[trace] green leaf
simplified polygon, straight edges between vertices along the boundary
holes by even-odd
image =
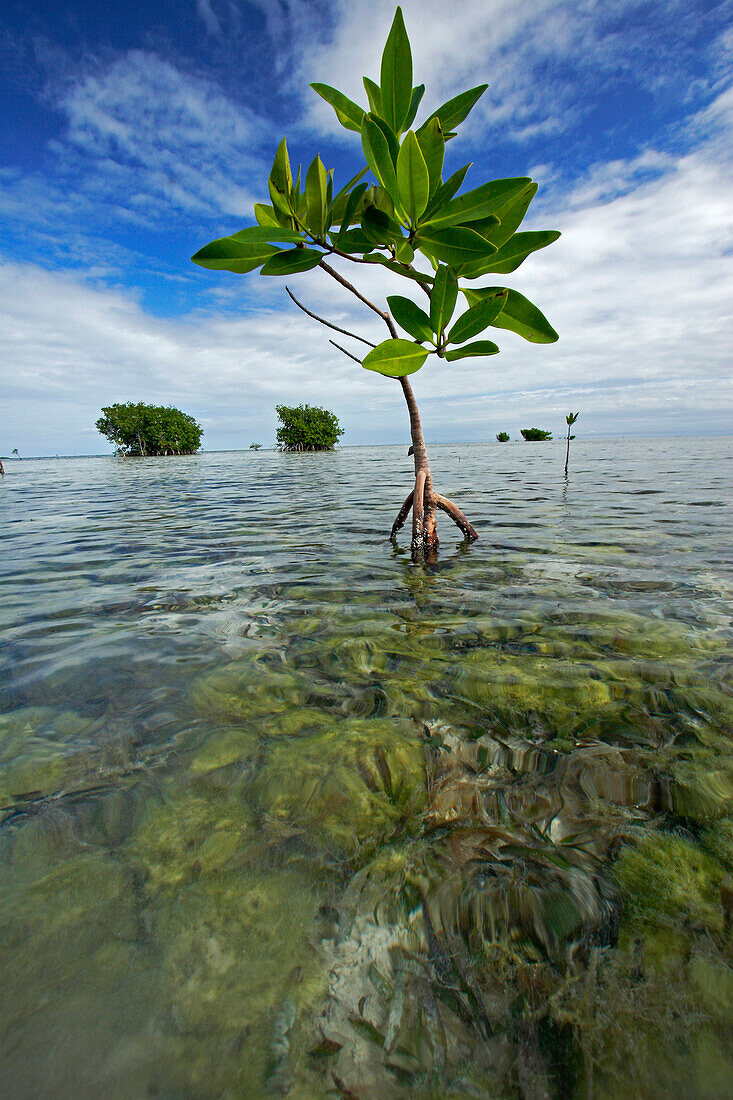
[[[515,178],[490,181],[481,186],[447,202],[433,211],[429,216],[429,225],[441,228],[456,224],[464,224],[484,219],[493,214],[513,196],[523,191],[532,181],[527,177]]]
[[[381,117],[383,113],[382,110],[381,91],[378,85],[368,77],[363,77],[363,82],[367,95],[370,106],[370,110],[373,115]]]
[[[408,131],[399,150],[396,172],[401,203],[411,225],[415,225],[427,206],[430,187],[430,180],[427,166],[414,132]]]
[[[323,257],[323,253],[317,250],[297,248],[280,252],[267,261],[262,268],[261,274],[271,276],[284,276],[309,270],[318,265]]]
[[[378,245],[389,244],[396,240],[403,240],[401,226],[385,212],[374,206],[366,206],[362,216],[362,228],[366,237]]]
[[[307,207],[306,224],[313,235],[318,238],[322,238],[325,230],[327,209],[328,176],[325,167],[318,155],[309,166],[306,176],[305,192]]]
[[[288,195],[293,183],[292,175],[286,139],[283,138],[278,147],[271,172],[270,178],[278,189]]]
[[[271,179],[268,182],[268,189],[276,214],[285,224],[292,225],[293,213],[289,197],[279,191]]]
[[[258,267],[281,250],[264,242],[247,242],[228,237],[224,237],[212,241],[197,252],[192,258],[192,262],[211,270],[227,270],[237,273],[246,273]]]
[[[453,198],[462,185],[466,174],[471,165],[469,164],[464,166],[451,175],[447,181],[439,186],[431,199],[423,219],[425,222],[429,221],[433,212],[439,209]]]
[[[443,133],[447,135],[466,118],[478,100],[488,87],[487,83],[466,91],[448,101],[435,111],[431,117],[438,117]]]
[[[428,355],[428,351],[419,345],[407,340],[398,338],[384,341],[366,355],[362,363],[363,367],[389,377],[401,377],[414,373],[422,367]]]
[[[369,187],[364,199],[364,206],[373,205],[387,213],[390,217],[394,217],[395,213],[395,205],[389,195],[382,186],[377,183]]]
[[[420,228],[413,244],[428,255],[453,266],[459,266],[483,260],[494,252],[494,247],[476,232],[468,228],[437,229],[431,225]]]
[[[504,274],[510,273],[517,269],[530,253],[548,246],[560,237],[560,233],[556,231],[536,231],[532,232],[517,233],[500,249],[484,261],[468,264],[462,269],[461,274],[466,278],[475,278],[490,272]]]
[[[499,218],[495,215],[490,215],[489,217],[475,221],[471,221],[470,228],[479,234],[490,243],[494,243],[491,237],[491,233],[499,224]]]
[[[370,252],[375,248],[375,244],[371,239],[366,236],[362,230],[354,227],[337,236],[337,243],[339,250],[351,254],[357,254]]]
[[[482,234],[500,249],[514,234],[525,217],[528,208],[538,189],[538,184],[533,182],[522,192],[517,196],[513,197],[495,212],[499,222],[494,228],[489,228],[488,232]]]
[[[424,311],[408,298],[401,296],[387,296],[387,302],[391,313],[398,325],[420,342],[427,341],[432,343],[434,339],[430,319]]]
[[[293,186],[293,181],[286,140],[283,138],[278,148],[269,179],[270,194],[275,208],[286,214],[290,211],[291,197]]]
[[[255,218],[260,226],[280,226],[278,219],[277,214],[274,208],[265,204],[259,203],[254,203],[254,210]]]
[[[467,357],[486,356],[496,354],[500,351],[499,347],[492,341],[477,341],[473,343],[464,345],[463,347],[450,350],[445,353],[446,360],[453,361]]]
[[[445,327],[449,322],[454,312],[458,290],[458,284],[454,273],[446,266],[440,265],[436,273],[433,287],[430,296],[430,322],[434,333],[440,338]]]
[[[393,165],[396,165],[400,146],[398,138],[396,134],[385,120],[379,116],[371,116],[374,123],[380,128],[386,139]]]
[[[368,171],[368,166],[365,166],[341,188],[337,194],[332,199],[330,205],[333,211],[336,207],[340,202],[345,204],[348,200],[348,196],[356,185],[361,181]],[[333,220],[338,222],[337,217]]]
[[[506,301],[506,293],[498,292],[493,297],[487,296],[463,314],[455,323],[448,334],[447,343],[460,344],[477,335],[494,322],[504,306]]]
[[[515,290],[498,287],[490,287],[474,290],[468,289],[464,291],[467,300],[473,304],[500,293],[506,293],[506,302],[501,312],[492,323],[493,327],[497,327],[515,332],[530,342],[541,343],[552,343],[557,341],[559,337],[542,312],[524,296]]]
[[[263,227],[263,226],[248,227],[230,235],[230,239],[237,241],[257,243],[258,242],[270,242],[275,241],[279,242],[292,243],[301,242],[304,238],[303,233],[297,230],[272,225]]]
[[[407,239],[403,237],[401,240],[395,242],[395,251],[396,257],[401,263],[410,264],[414,261],[414,249]]]
[[[366,183],[361,183],[351,191],[348,197],[343,214],[340,218],[333,217],[340,225],[341,229],[338,235],[339,236],[348,229],[351,224],[360,220],[357,211],[364,196],[369,187]]]
[[[382,115],[396,133],[400,133],[411,105],[412,95],[412,55],[401,9],[397,7],[390,32],[383,52],[380,72]]]
[[[361,132],[362,144],[366,160],[375,176],[394,202],[398,202],[399,195],[394,165],[389,150],[387,140],[382,130],[370,115],[366,115]]]
[[[425,91],[425,85],[422,84],[412,89],[412,96],[409,110],[403,124],[403,130],[409,129],[412,125],[416,116],[418,108]]]
[[[341,125],[345,128],[356,132],[360,132],[364,113],[363,109],[339,91],[326,84],[318,83],[311,83],[310,87],[333,108]]]
[[[430,195],[432,196],[440,185],[445,153],[445,143],[438,118],[430,120],[416,136],[428,170]]]

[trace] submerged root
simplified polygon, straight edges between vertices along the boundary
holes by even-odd
[[[435,493],[429,485],[427,476],[424,470],[419,470],[416,476],[415,485],[404,501],[395,519],[390,532],[390,540],[394,541],[399,530],[403,527],[408,515],[412,510],[412,527],[411,552],[414,560],[437,550],[439,543],[437,532],[437,509],[444,511],[457,525],[466,539],[473,541],[478,540],[478,534],[470,522],[458,507],[447,498]]]

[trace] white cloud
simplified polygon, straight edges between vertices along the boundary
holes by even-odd
[[[602,170],[593,171],[561,208],[542,217],[563,230],[562,240],[530,258],[508,281],[542,307],[562,336],[556,345],[531,345],[509,333],[499,332],[500,356],[451,364],[431,360],[414,379],[429,439],[492,438],[495,430],[548,422],[556,430],[568,408],[581,408],[584,431],[720,431],[730,427],[730,314],[733,290],[725,228],[732,201],[730,173],[702,148],[675,162],[661,161],[656,176],[635,185],[636,165],[613,165],[611,195],[597,184]],[[0,310],[6,339],[3,406],[10,435],[0,439],[0,451],[21,445],[27,453],[99,450],[99,441],[88,431],[103,404],[130,399],[178,403],[204,420],[207,447],[244,446],[252,439],[273,440],[275,403],[316,403],[334,409],[347,429],[346,442],[398,441],[407,437],[406,418],[397,386],[346,361],[328,342],[330,334],[288,304],[280,280],[200,273],[213,309],[177,321],[152,318],[125,292],[93,290],[73,278],[9,263],[0,269]],[[377,342],[388,335],[382,323],[318,270],[293,280],[295,292],[307,306]],[[376,267],[349,265],[348,276],[379,305],[400,281]],[[247,312],[237,317],[221,313],[217,303],[230,289],[246,297]]]
[[[252,185],[260,192],[264,163],[260,158],[263,140],[269,140],[266,122],[227,97],[214,82],[185,73],[153,52],[133,49],[109,64],[99,66],[68,83],[57,105],[69,123],[62,139],[53,145],[61,173],[70,172],[82,181],[79,188],[99,201],[114,202],[123,194],[127,205],[147,218],[155,218],[167,207],[194,213],[250,214],[253,200]]]
[[[699,23],[699,13],[691,0],[669,0],[662,12],[649,7],[645,0],[533,0],[462,0],[459,9],[441,0],[404,0],[402,7],[412,46],[416,80],[427,83],[423,108],[430,109],[468,87],[488,82],[490,87],[463,129],[468,141],[499,132],[502,140],[527,141],[541,134],[572,130],[585,106],[582,84],[589,79],[596,87],[631,72],[636,83],[658,91],[674,82],[677,98],[684,59],[684,40]],[[326,81],[363,104],[362,73],[378,80],[381,52],[394,12],[394,0],[373,0],[367,5],[335,0],[330,28],[317,20],[303,25],[303,2],[262,2],[271,14],[272,32],[282,36],[285,12],[299,23],[298,50],[292,83],[299,93],[309,81]],[[306,101],[313,123],[326,132],[343,135],[331,110],[308,90]],[[648,23],[644,29],[633,24],[640,15]]]
[[[538,303],[561,334],[559,344],[538,347],[499,331],[500,356],[450,365],[432,360],[414,380],[429,439],[491,438],[496,430],[557,419],[571,407],[582,409],[584,431],[722,430],[729,426],[729,354],[733,284],[725,235],[733,199],[727,162],[731,129],[731,93],[722,87],[717,97],[685,124],[685,156],[650,147],[629,158],[595,164],[564,196],[556,186],[548,190],[536,224],[563,230],[562,240],[533,257],[506,281]],[[18,446],[26,453],[95,452],[102,446],[92,427],[102,405],[128,399],[176,403],[203,419],[207,448],[273,440],[275,403],[309,402],[334,408],[347,429],[346,443],[406,439],[406,419],[397,385],[359,369],[328,344],[329,334],[289,306],[280,280],[193,271],[209,308],[179,320],[154,318],[139,305],[132,291],[98,289],[82,278],[9,262],[0,268],[0,319],[5,337],[0,403],[3,412],[0,454]],[[234,162],[262,177],[256,149],[261,122],[227,100],[214,84],[185,76],[155,55],[137,50],[71,85],[63,101],[70,126],[60,157],[73,148],[93,158],[84,198],[89,207],[128,195],[128,217],[148,218],[164,205],[239,213],[251,203],[228,166]],[[476,44],[458,63],[456,21],[436,0],[406,1],[406,16],[423,70],[434,73],[441,98],[463,84],[490,48],[523,126],[553,118],[549,106],[532,100],[531,57],[543,33],[554,56],[586,43],[591,58],[602,43],[591,17],[598,6],[586,0],[568,8],[571,26],[558,25],[558,0],[542,0],[534,7],[497,1],[488,21],[485,4],[466,0],[459,38]],[[337,69],[332,82],[354,92],[353,73],[376,72],[375,24],[391,19],[392,4],[379,0],[342,9],[326,56],[313,58],[313,77]],[[319,271],[292,280],[295,291],[308,306],[376,341],[387,335],[383,325]],[[395,290],[398,281],[377,267],[348,265],[349,277],[377,301]],[[35,196],[43,210],[44,191],[5,175],[18,210]],[[304,17],[306,5],[270,5],[270,18]],[[52,201],[41,225],[51,240],[55,225]],[[528,33],[527,57],[509,49]],[[558,179],[556,165],[541,166],[544,178]],[[243,303],[240,316],[225,311],[229,303]],[[356,57],[347,53],[347,41],[356,42]],[[227,151],[211,161],[211,148]]]
[[[208,33],[214,37],[221,37],[222,31],[220,22],[212,7],[211,0],[196,0],[196,6],[197,12],[203,23]]]

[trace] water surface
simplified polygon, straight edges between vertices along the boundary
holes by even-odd
[[[442,515],[438,564],[419,567],[384,538],[411,480],[406,448],[354,448],[329,454],[221,453],[155,460],[80,459],[9,462],[0,490],[3,538],[0,672],[0,1095],[16,1098],[334,1096],[370,1098],[473,1096],[717,1097],[730,1094],[733,872],[730,628],[731,440],[577,441],[566,483],[562,443],[437,446],[430,452],[436,486],[460,505],[481,535],[471,547]]]

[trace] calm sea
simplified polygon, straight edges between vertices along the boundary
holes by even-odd
[[[588,440],[576,439],[564,480],[564,442],[432,446],[435,487],[459,505],[480,533],[473,546],[441,515],[438,563],[412,565],[405,530],[397,547],[385,538],[412,478],[406,447],[353,448],[322,455],[236,452],[147,460],[92,458],[8,462],[0,487],[0,1096],[14,1099],[288,1097],[672,1097],[728,1097],[732,1072],[733,762],[730,677],[733,439]]]

